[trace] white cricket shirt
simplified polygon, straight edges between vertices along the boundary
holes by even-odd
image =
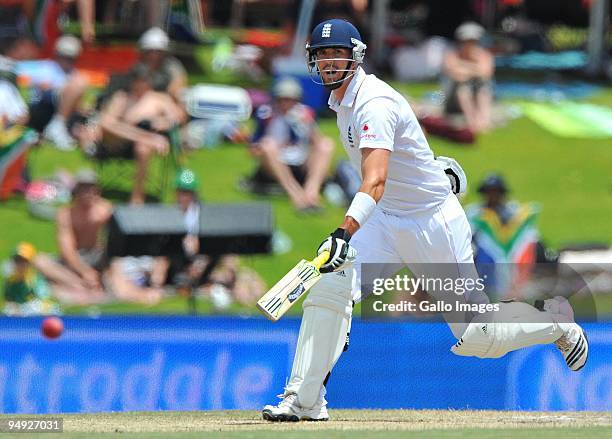
[[[337,123],[343,145],[353,165],[361,174],[361,148],[383,148],[391,151],[384,194],[378,204],[381,209],[393,214],[402,216],[432,208],[442,203],[451,192],[450,183],[440,163],[436,161],[411,107],[403,96],[387,84],[373,75],[367,75],[363,69],[359,67],[347,89],[342,101],[338,102],[332,92],[328,104],[337,114]]]

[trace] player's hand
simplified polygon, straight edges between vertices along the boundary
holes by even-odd
[[[465,172],[456,160],[452,158],[441,156],[437,156],[436,160],[442,163],[445,172],[450,181],[452,190],[454,194],[459,195],[464,194],[467,190],[467,178]]]
[[[321,266],[320,271],[322,273],[327,273],[335,271],[339,269],[345,264],[347,260],[354,259],[356,255],[356,251],[348,243],[351,237],[351,235],[345,230],[341,228],[338,228],[327,238],[321,243],[317,251],[317,255],[327,250],[330,254],[329,259]]]

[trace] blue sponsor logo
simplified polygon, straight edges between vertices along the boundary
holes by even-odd
[[[288,300],[292,303],[296,300],[304,293],[305,289],[304,285],[301,282],[288,296]]]

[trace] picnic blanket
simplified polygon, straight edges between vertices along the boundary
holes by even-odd
[[[588,60],[587,52],[575,50],[553,53],[548,53],[532,51],[522,54],[512,55],[496,56],[495,61],[496,67],[501,68],[505,67],[509,68],[525,70],[575,70],[584,68],[587,64]]]
[[[584,99],[590,97],[601,89],[601,87],[581,81],[574,81],[561,83],[552,81],[533,83],[521,81],[512,81],[502,82],[498,81],[495,85],[494,93],[496,98],[501,99],[523,99],[540,102],[545,101],[559,101],[565,99]]]
[[[524,114],[543,128],[560,137],[573,138],[604,139],[612,136],[612,108],[591,104],[566,101],[557,103],[537,103],[527,102],[520,104]]]

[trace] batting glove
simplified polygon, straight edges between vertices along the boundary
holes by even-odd
[[[354,259],[357,251],[348,244],[351,236],[345,229],[338,228],[327,238],[321,243],[317,251],[317,255],[325,251],[329,252],[330,256],[326,263],[321,266],[320,271],[322,273],[327,273],[339,270],[344,265],[348,259]]]
[[[459,195],[464,194],[467,190],[467,178],[465,172],[456,160],[452,158],[441,156],[435,157],[443,166],[445,172],[450,181],[452,190],[454,194]]]

